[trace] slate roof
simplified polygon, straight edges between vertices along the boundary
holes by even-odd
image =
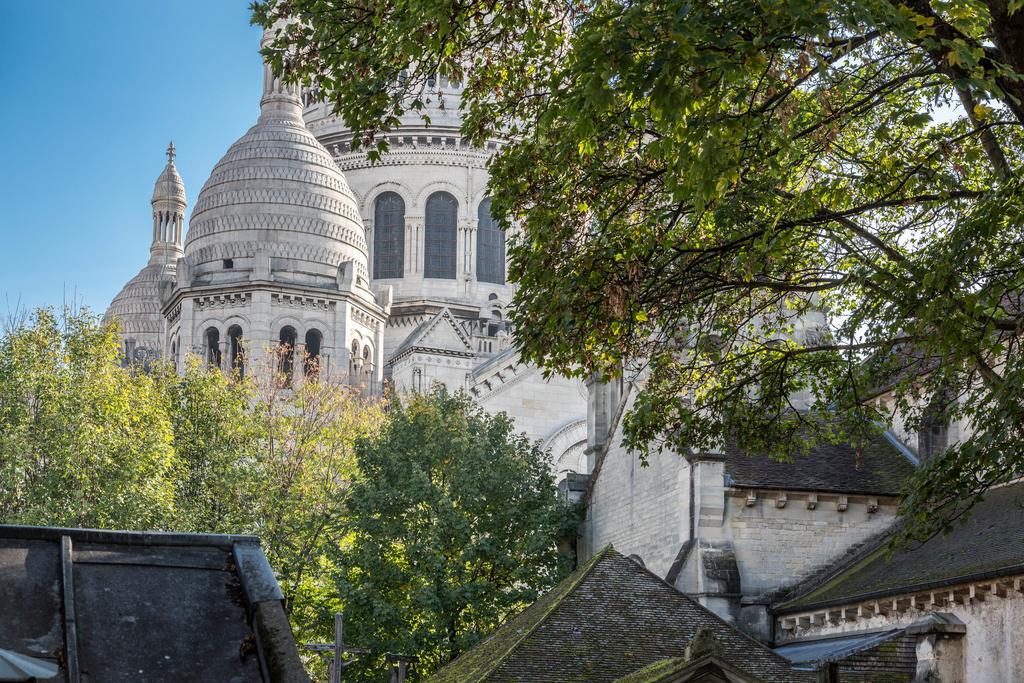
[[[678,658],[658,662],[618,680],[614,683],[688,683],[692,681],[705,682],[725,681],[729,683],[770,683],[762,679],[751,676],[714,656],[705,656],[694,661]]]
[[[1024,481],[989,490],[982,502],[975,505],[965,523],[955,522],[948,535],[938,535],[886,557],[887,538],[867,549],[862,556],[824,579],[796,589],[790,598],[774,607],[776,613],[786,613],[944,587],[1001,576],[1024,573]]]
[[[428,679],[431,683],[520,682],[543,683],[608,683],[658,661],[683,656],[688,644],[700,628],[709,629],[721,647],[718,656],[749,675],[778,683],[815,680],[812,674],[792,670],[788,662],[738,630],[609,546],[529,607],[507,621],[483,641]]]
[[[226,683],[274,681],[307,682],[281,603],[282,595],[256,537],[241,536],[121,532],[0,525],[0,648],[57,663],[61,668],[56,681],[215,681]]]
[[[872,671],[890,676],[892,681],[902,680],[911,681],[916,671],[916,638],[904,628],[894,628],[884,631],[858,632],[790,643],[774,648],[775,652],[789,660],[799,669],[820,670],[833,662],[843,671]]]
[[[897,496],[905,479],[913,473],[914,465],[900,450],[882,434],[873,437],[862,447],[859,462],[856,449],[850,444],[817,444],[810,449],[807,455],[794,455],[792,462],[780,462],[763,455],[747,454],[732,446],[725,448],[723,454],[711,456],[724,459],[728,485],[741,488],[774,488],[790,490]]]

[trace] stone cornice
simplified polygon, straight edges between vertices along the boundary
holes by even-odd
[[[956,605],[968,606],[994,599],[1019,599],[1024,592],[1024,565],[988,573],[971,581],[968,577],[951,582],[938,582],[933,586],[910,586],[897,590],[887,591],[885,595],[867,596],[860,600],[848,598],[842,601],[799,609],[774,611],[784,640],[794,639],[830,625],[869,620],[877,616],[893,617],[913,612],[945,611]]]
[[[183,300],[190,297],[206,297],[215,296],[232,297],[249,296],[256,291],[266,291],[281,297],[290,297],[294,299],[306,299],[321,300],[334,303],[346,303],[362,311],[372,319],[382,325],[386,323],[387,317],[382,308],[346,291],[302,287],[286,285],[277,282],[265,280],[261,281],[235,282],[226,284],[191,286],[176,289],[161,310],[162,314],[169,319],[173,315],[180,315],[180,305]]]

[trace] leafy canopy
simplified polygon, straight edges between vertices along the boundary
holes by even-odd
[[[492,631],[504,618],[531,603],[571,569],[571,559],[558,554],[557,542],[575,536],[576,510],[558,497],[548,455],[518,433],[507,415],[485,415],[468,397],[462,396],[414,396],[395,404],[381,433],[358,443],[358,475],[349,493],[351,541],[341,548],[339,586],[345,609],[346,641],[371,650],[353,669],[346,669],[346,679],[375,680],[382,668],[382,654],[390,652],[419,656],[414,672],[418,679],[443,666]]]
[[[643,453],[667,446],[682,453],[736,439],[743,448],[786,458],[815,439],[855,439],[898,417],[912,429],[929,412],[963,425],[960,443],[920,468],[903,501],[914,534],[938,529],[980,493],[1024,466],[1024,370],[1020,354],[1022,263],[1021,127],[1024,120],[1024,18],[1020,0],[688,0],[561,2],[550,0],[389,0],[355,4],[318,0],[264,0],[254,4],[254,21],[270,28],[277,19],[296,18],[266,51],[273,63],[329,100],[375,157],[383,153],[400,116],[441,97],[434,75],[462,84],[463,133],[471,142],[504,141],[490,163],[493,211],[505,226],[514,226],[510,273],[519,283],[512,317],[525,358],[566,374],[628,375],[636,400],[623,422],[626,442]],[[811,422],[792,409],[794,396],[835,419]]]
[[[283,392],[276,372],[249,372],[246,379],[228,377],[193,358],[180,375],[168,367],[153,363],[147,372],[122,365],[119,331],[86,311],[42,309],[0,333],[0,523],[148,530],[257,534],[281,585],[298,640],[324,639],[316,622],[322,613],[337,608],[333,558],[346,533],[346,490],[355,474],[355,443],[376,431],[384,418],[384,405],[355,395],[350,388],[326,381],[298,382]]]

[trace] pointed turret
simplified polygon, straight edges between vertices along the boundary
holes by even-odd
[[[183,255],[184,213],[187,205],[184,184],[174,164],[175,149],[172,141],[166,152],[168,161],[156,182],[151,202],[153,214],[153,233],[150,263],[173,264]]]
[[[271,67],[264,56],[264,82],[263,95],[261,101],[261,118],[268,117],[302,121],[302,108],[301,89],[298,84],[285,82],[283,78],[276,77]],[[275,40],[278,33],[285,30],[288,22],[279,21],[270,28],[264,31],[261,41],[261,49],[265,48]]]

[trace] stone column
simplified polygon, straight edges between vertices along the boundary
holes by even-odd
[[[933,681],[937,683],[965,683],[966,679],[964,640],[966,625],[955,615],[948,613],[932,613],[906,628],[906,633],[917,637],[916,653],[917,665],[915,681]]]

